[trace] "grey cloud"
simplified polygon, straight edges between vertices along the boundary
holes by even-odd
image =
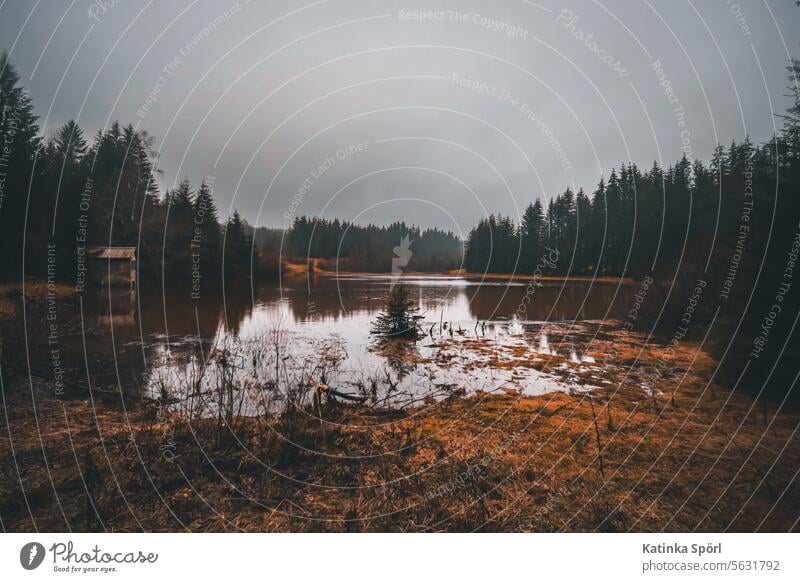
[[[687,145],[693,155],[708,160],[716,142],[728,143],[749,133],[754,141],[768,140],[785,101],[787,50],[796,54],[800,12],[791,2],[741,3],[738,13],[726,2],[622,1],[557,3],[449,1],[210,2],[78,1],[65,13],[69,4],[7,0],[0,11],[0,35],[30,90],[47,131],[75,117],[90,136],[113,119],[138,122],[156,138],[165,189],[185,175],[196,181],[213,174],[220,209],[236,207],[253,223],[281,226],[294,199],[297,213],[329,215],[383,223],[400,218],[421,224],[466,229],[488,211],[514,214],[537,196],[549,197],[574,184],[590,188],[614,165],[629,160],[648,166],[657,158],[673,162]],[[318,178],[297,203],[296,194],[313,169],[344,147],[365,142],[367,149],[339,160]],[[653,62],[660,61],[667,84],[658,78]],[[331,196],[352,181],[333,201]]]

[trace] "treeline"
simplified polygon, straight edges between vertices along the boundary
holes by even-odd
[[[363,226],[336,219],[331,220],[301,216],[296,218],[286,237],[287,253],[303,261],[309,258],[334,259],[339,260],[339,269],[373,272],[391,272],[393,260],[402,259],[404,269],[415,271],[444,271],[460,267],[462,255],[462,240],[451,232],[438,229],[422,229],[399,222],[386,226],[367,225]]]
[[[143,131],[114,122],[107,131],[98,132],[90,144],[77,122],[68,122],[47,139],[42,139],[31,99],[19,84],[19,77],[5,53],[0,58],[0,240],[4,258],[0,265],[0,279],[19,279],[21,275],[46,275],[74,283],[81,263],[93,246],[134,246],[138,248],[139,279],[145,282],[161,281],[170,284],[237,278],[251,274],[251,230],[236,212],[221,224],[209,181],[204,181],[195,189],[188,180],[161,196],[156,183],[152,139]],[[257,255],[254,264],[256,274],[277,272],[277,266]]]
[[[654,270],[653,259],[671,260],[682,249],[688,238],[693,238],[707,228],[709,219],[715,220],[722,176],[735,172],[741,167],[741,158],[752,147],[746,142],[740,145],[733,144],[727,152],[720,148],[710,166],[698,161],[691,163],[685,156],[665,170],[656,162],[649,171],[643,171],[635,164],[623,164],[618,171],[613,168],[607,180],[602,178],[592,194],[569,189],[549,201],[546,208],[540,200],[528,205],[518,225],[508,217],[492,215],[481,221],[470,233],[466,244],[465,267],[472,272],[517,273],[530,274],[536,272],[561,275],[630,276],[641,278]],[[557,263],[542,258],[559,256]],[[732,190],[733,183],[726,179],[726,189]]]

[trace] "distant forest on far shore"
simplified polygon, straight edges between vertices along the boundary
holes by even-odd
[[[299,216],[288,230],[272,229],[261,227],[255,230],[255,242],[259,252],[271,256],[278,256],[304,263],[310,259],[321,259],[340,271],[391,272],[393,260],[407,253],[403,266],[405,271],[443,272],[460,267],[463,255],[463,241],[451,232],[435,228],[425,229],[399,222],[387,226],[369,225],[358,225],[345,221]]]

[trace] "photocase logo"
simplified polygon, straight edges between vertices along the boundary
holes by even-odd
[[[23,546],[20,552],[20,562],[23,568],[27,570],[33,570],[40,566],[45,557],[45,549],[43,545],[37,542],[30,542]]]
[[[394,288],[395,285],[403,274],[403,270],[408,264],[413,254],[410,248],[413,241],[411,240],[409,234],[401,238],[400,245],[393,248],[395,257],[392,260],[390,289]]]

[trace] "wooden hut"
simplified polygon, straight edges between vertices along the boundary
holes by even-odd
[[[91,270],[93,280],[98,284],[106,286],[136,288],[137,271],[136,258],[136,247],[98,247],[91,250],[90,255],[94,261]]]

